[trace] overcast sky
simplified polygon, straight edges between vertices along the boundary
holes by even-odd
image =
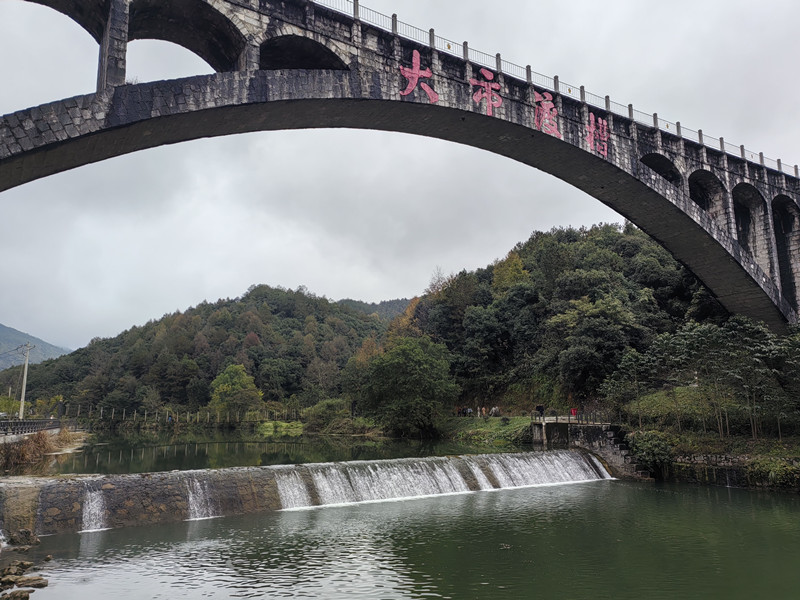
[[[240,296],[253,284],[306,288],[320,296],[378,301],[421,294],[438,266],[445,273],[486,266],[536,230],[622,220],[602,204],[548,175],[492,154],[432,139],[365,131],[318,130],[253,134],[199,141],[130,155],[37,181],[0,194],[0,322],[58,345],[75,348],[206,300]],[[796,62],[800,53],[800,3],[795,0],[573,0],[566,4],[525,0],[362,0],[364,5],[423,29],[434,27],[438,34],[521,65],[531,64],[534,70],[648,112],[795,165],[799,160]],[[94,90],[98,46],[84,30],[56,11],[20,0],[0,0],[0,115]],[[128,77],[146,81],[212,72],[206,64],[183,48],[161,42],[141,41],[129,45]],[[478,171],[493,174],[490,190],[475,188],[463,174]],[[392,175],[399,169],[416,174],[416,180],[404,186]]]

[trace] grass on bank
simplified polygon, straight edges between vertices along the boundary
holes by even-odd
[[[443,437],[456,441],[473,444],[493,445],[498,447],[513,446],[530,442],[530,429],[531,421],[529,417],[453,417],[446,421],[442,430]]]
[[[48,432],[40,431],[19,441],[0,444],[0,471],[7,472],[12,471],[24,465],[36,463],[42,460],[45,455],[50,454],[74,444],[77,436],[66,429],[62,429],[55,436]]]

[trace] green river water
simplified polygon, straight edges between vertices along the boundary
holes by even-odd
[[[371,598],[396,599],[645,598],[649,599],[768,598],[800,598],[800,499],[792,495],[764,494],[732,489],[608,481],[526,488],[379,503],[329,507],[80,534],[47,537],[28,555],[36,561],[51,553],[55,559],[42,565],[50,587],[36,592],[36,600],[174,598]]]

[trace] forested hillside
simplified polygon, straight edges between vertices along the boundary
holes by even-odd
[[[34,348],[30,351],[29,362],[32,364],[67,354],[70,350],[55,346],[30,335],[0,324],[0,370],[16,365],[21,365],[24,361],[24,352],[14,350],[29,342]]]
[[[484,269],[459,273],[432,283],[428,294],[410,307],[404,318],[395,322],[389,334],[415,335],[424,334],[447,346],[452,355],[453,372],[462,389],[462,401],[531,407],[531,403],[559,406],[576,405],[594,401],[605,378],[614,372],[626,349],[645,350],[658,334],[674,331],[688,320],[721,320],[726,314],[694,277],[657,244],[633,226],[600,225],[587,229],[558,229],[547,233],[535,232],[528,241],[518,244],[505,258]]]
[[[256,286],[240,299],[208,303],[129,330],[113,339],[94,340],[87,348],[31,368],[27,395],[43,408],[61,400],[82,406],[138,410],[214,411],[308,408],[304,417],[320,429],[328,423],[365,415],[386,430],[405,435],[435,435],[446,416],[463,407],[499,407],[502,412],[527,412],[537,405],[561,412],[569,408],[602,409],[650,423],[709,428],[725,435],[738,427],[754,437],[798,421],[800,336],[778,336],[756,323],[729,316],[689,272],[635,226],[601,225],[586,229],[561,229],[536,233],[493,264],[475,271],[435,277],[423,297],[368,306],[354,301],[333,303],[305,292]],[[20,368],[0,373],[0,390],[18,385]],[[406,309],[389,323],[374,308],[398,311],[402,303]]]
[[[386,327],[385,322],[309,294],[305,290],[291,291],[260,286],[251,288],[242,298],[202,304],[183,313],[175,313],[141,327],[134,327],[112,339],[95,339],[86,347],[66,356],[31,367],[28,378],[28,398],[49,402],[56,396],[74,404],[150,410],[167,407],[177,410],[196,410],[210,403],[212,382],[229,366],[242,365],[262,394],[263,401],[292,402],[299,407],[310,405],[323,398],[339,395],[339,372],[365,338],[381,336]],[[20,372],[19,368],[0,373],[0,389],[18,388]]]

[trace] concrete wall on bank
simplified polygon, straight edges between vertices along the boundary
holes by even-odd
[[[608,469],[616,478],[646,480],[651,478],[650,471],[634,462],[625,439],[627,433],[619,426],[607,424],[603,425],[592,425],[570,424],[568,430],[569,446],[585,449],[591,452],[603,461]]]

